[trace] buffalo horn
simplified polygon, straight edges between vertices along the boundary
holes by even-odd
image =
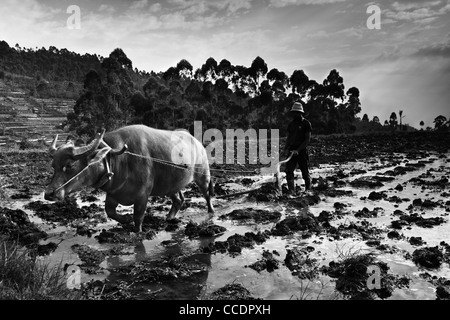
[[[50,154],[53,155],[56,151],[57,150],[56,145],[58,138],[58,134],[57,134],[54,139],[49,149]]]
[[[73,155],[72,153],[73,158],[78,159],[88,155],[96,150],[100,144],[103,138],[105,131],[102,132],[104,133],[97,133],[96,137],[89,145],[81,147],[75,147],[73,150]]]

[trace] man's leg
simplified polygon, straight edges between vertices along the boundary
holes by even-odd
[[[286,164],[285,168],[287,184],[288,184],[288,188],[290,192],[291,193],[295,193],[295,187],[294,172],[296,168],[298,161],[298,155],[296,156],[294,155]]]
[[[309,157],[307,153],[303,153],[299,155],[299,168],[301,171],[303,180],[305,181],[305,191],[310,190],[311,183],[311,179],[309,171]]]

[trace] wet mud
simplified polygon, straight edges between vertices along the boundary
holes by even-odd
[[[304,193],[302,175],[297,171],[297,196],[288,195],[284,178],[281,191],[275,185],[273,176],[261,176],[253,165],[212,165],[212,169],[246,171],[245,174],[229,175],[225,172],[214,171],[215,196],[237,193],[258,187],[256,191],[224,199],[213,199],[217,214],[211,217],[207,214],[204,199],[194,183],[184,191],[186,200],[176,219],[165,220],[172,202],[166,197],[153,197],[149,200],[141,234],[133,233],[132,208],[118,207],[119,213],[127,216],[129,223],[120,224],[107,218],[104,208],[104,193],[97,190],[84,190],[63,201],[53,203],[43,200],[42,193],[51,176],[51,167],[47,152],[12,152],[0,154],[0,235],[3,240],[14,241],[30,248],[49,263],[75,265],[82,269],[82,295],[84,299],[103,300],[134,299],[281,299],[301,298],[340,299],[450,299],[450,250],[448,245],[450,204],[449,180],[450,174],[450,143],[447,135],[429,132],[379,136],[314,137],[310,149],[312,180],[312,191]],[[380,288],[371,288],[372,271],[375,266],[381,273]]]

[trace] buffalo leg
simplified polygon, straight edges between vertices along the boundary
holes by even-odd
[[[136,232],[141,232],[142,230],[142,225],[144,218],[145,213],[147,204],[147,198],[145,198],[145,201],[138,202],[134,204],[134,230]]]
[[[196,183],[203,195],[206,200],[208,209],[208,213],[214,213],[214,211],[213,207],[211,203],[211,198],[209,190],[209,181],[205,181],[197,182],[196,180]],[[206,179],[201,179],[204,180]]]
[[[184,201],[184,197],[181,191],[179,191],[178,194],[175,194],[171,196],[170,197],[172,201],[172,206],[166,219],[173,219],[177,213],[181,208]]]
[[[128,217],[123,215],[117,214],[116,209],[119,203],[115,201],[115,200],[108,196],[106,196],[105,205],[105,210],[107,214],[108,217],[122,224],[125,224],[130,222]]]

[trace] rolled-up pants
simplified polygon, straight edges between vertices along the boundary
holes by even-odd
[[[309,155],[307,151],[306,150],[301,152],[297,155],[294,155],[286,164],[285,168],[286,178],[288,180],[294,180],[294,172],[298,164],[298,166],[302,174],[302,177],[305,182],[305,188],[308,189],[310,188],[311,180],[309,170]]]

